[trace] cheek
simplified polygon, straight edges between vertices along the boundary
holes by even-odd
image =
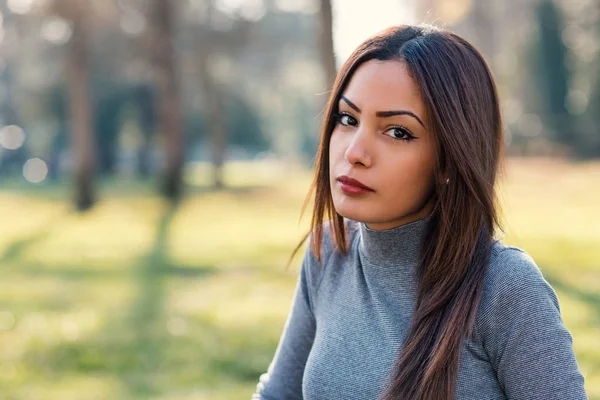
[[[330,168],[334,166],[338,161],[343,160],[346,149],[346,146],[343,140],[343,136],[334,130],[330,138],[329,152]]]
[[[396,198],[400,197],[417,201],[428,195],[433,186],[434,162],[432,157],[427,154],[414,154],[414,155],[404,158],[391,165],[387,168],[386,179],[389,184],[389,195]]]

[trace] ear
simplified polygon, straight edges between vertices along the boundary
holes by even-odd
[[[439,182],[441,185],[445,185],[449,184],[450,179],[449,178],[449,174],[444,170],[440,170],[438,176]]]
[[[438,163],[436,170],[437,168],[437,176],[441,185],[447,185],[449,182],[449,169],[446,163],[446,159],[443,155],[439,160]]]

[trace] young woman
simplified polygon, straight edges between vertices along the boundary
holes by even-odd
[[[390,28],[366,40],[354,51],[339,72],[328,104],[318,153],[314,186],[315,200],[310,241],[304,257],[291,312],[268,372],[262,375],[253,399],[272,400],[305,399],[309,400],[440,399],[585,399],[584,382],[572,350],[572,337],[563,324],[557,297],[527,253],[493,239],[499,225],[494,189],[502,151],[502,127],[497,92],[490,72],[479,51],[458,35],[430,27],[403,26]]]

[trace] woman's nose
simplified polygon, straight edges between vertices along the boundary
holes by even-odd
[[[349,144],[344,155],[347,162],[354,166],[361,165],[367,167],[371,166],[372,162],[372,158],[369,150],[368,149],[369,145],[368,140],[369,142],[368,132],[363,128],[356,131]]]

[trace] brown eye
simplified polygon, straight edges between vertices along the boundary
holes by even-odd
[[[394,127],[389,129],[384,133],[387,135],[395,139],[400,140],[404,140],[409,141],[415,139],[415,138],[406,127]]]

